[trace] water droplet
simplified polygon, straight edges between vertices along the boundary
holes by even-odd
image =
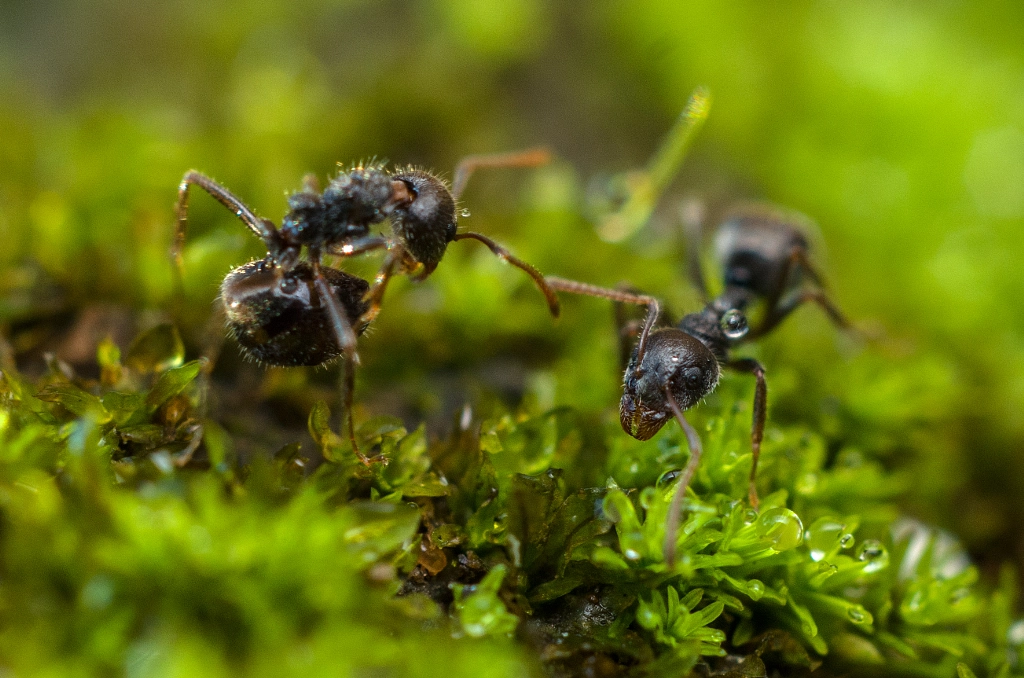
[[[820,561],[836,550],[841,543],[846,525],[833,518],[823,517],[817,520],[808,528],[806,536],[808,546],[812,560]]]
[[[472,215],[469,209],[464,208],[460,210],[460,216],[463,218],[468,218]]]
[[[767,510],[758,517],[757,524],[757,532],[758,536],[768,540],[771,548],[778,552],[794,548],[800,544],[803,538],[803,526],[797,514],[788,509],[779,507]]]
[[[861,606],[852,606],[846,609],[848,618],[855,623],[864,623],[869,617],[868,613]]]
[[[726,337],[733,340],[739,339],[745,336],[749,329],[747,318],[740,310],[732,309],[723,314],[720,324],[723,332]]]
[[[853,543],[854,539],[853,534],[847,533],[840,538],[839,543],[842,548],[849,548]]]
[[[859,560],[866,564],[861,568],[863,573],[868,574],[879,571],[887,567],[889,563],[888,553],[882,544],[878,540],[872,539],[864,541],[857,550],[856,555]]]
[[[747,593],[750,598],[755,601],[759,600],[764,595],[765,587],[761,581],[754,579],[747,581]]]
[[[639,552],[633,549],[626,549],[622,554],[629,560],[639,560],[641,556]]]
[[[757,520],[758,514],[756,510],[752,508],[748,508],[744,513],[744,521],[746,524],[750,524]]]
[[[870,539],[862,543],[857,552],[857,558],[862,561],[873,560],[880,557],[885,553],[885,549],[878,540]]]
[[[671,470],[662,474],[657,481],[657,487],[662,488],[672,485],[680,475],[681,471],[679,470]]]

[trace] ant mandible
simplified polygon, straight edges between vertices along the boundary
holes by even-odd
[[[767,207],[752,207],[735,210],[716,230],[716,252],[724,273],[723,291],[713,299],[708,295],[699,253],[699,219],[687,218],[689,275],[706,302],[702,311],[685,315],[675,327],[655,327],[661,308],[655,297],[621,289],[610,289],[550,276],[546,279],[551,288],[561,291],[605,298],[618,302],[648,306],[647,315],[625,370],[619,419],[623,429],[637,440],[649,440],[674,416],[686,435],[690,456],[673,496],[666,525],[665,560],[672,565],[684,494],[696,471],[702,451],[701,439],[683,413],[716,389],[723,367],[751,375],[756,379],[751,435],[752,459],[747,498],[755,509],[758,505],[756,474],[766,417],[765,368],[754,358],[732,358],[730,350],[767,333],[804,302],[812,301],[820,305],[835,324],[844,329],[850,325],[824,292],[820,277],[809,261],[807,240],[791,216]],[[764,304],[764,313],[758,326],[751,331],[745,312],[758,301]],[[805,278],[817,285],[813,290],[804,287]]]
[[[415,274],[420,281],[436,269],[450,242],[472,238],[485,244],[496,256],[527,273],[545,296],[553,317],[560,313],[557,297],[537,270],[482,234],[458,231],[456,203],[476,168],[525,167],[543,164],[551,158],[546,148],[511,153],[469,156],[458,163],[450,190],[444,181],[426,171],[410,167],[387,170],[383,165],[357,166],[340,172],[322,192],[315,177],[305,177],[302,190],[288,197],[289,209],[279,228],[270,220],[260,217],[230,191],[207,176],[191,169],[180,182],[176,208],[177,220],[172,255],[179,290],[181,283],[182,255],[186,232],[190,186],[198,186],[235,214],[265,244],[267,256],[231,270],[221,285],[220,295],[228,330],[248,357],[273,366],[319,366],[340,356],[344,359],[343,408],[353,449],[365,463],[356,443],[351,410],[357,337],[378,314],[388,280],[397,273]],[[380,249],[389,250],[372,289],[367,281],[322,263],[324,255],[349,257]],[[391,220],[391,237],[371,234],[372,226]]]

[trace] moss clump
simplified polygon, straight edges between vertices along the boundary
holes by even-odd
[[[741,502],[748,465],[746,385],[729,381],[699,417],[707,452],[690,490],[673,568],[663,562],[664,521],[685,446],[670,432],[648,446],[629,441],[613,428],[584,434],[588,421],[571,410],[526,408],[475,421],[467,410],[449,438],[433,441],[391,419],[369,420],[358,430],[362,445],[379,456],[366,466],[329,427],[326,405],[315,405],[308,422],[319,464],[313,471],[297,443],[242,464],[232,451],[231,436],[202,412],[208,387],[200,362],[185,363],[175,331],[163,325],[140,337],[124,357],[107,341],[98,348],[99,379],[81,379],[58,360],[34,383],[5,368],[0,416],[0,656],[16,674],[269,675],[379,671],[396,675],[504,675],[680,675],[694,668],[706,675],[764,675],[764,671],[950,676],[956,670],[994,676],[1021,675],[1012,574],[994,592],[978,585],[978,573],[952,536],[900,515],[892,500],[906,490],[906,478],[849,450],[830,460],[823,435],[798,427],[771,426],[760,481],[765,497],[758,513]],[[603,460],[605,482],[591,487],[572,463],[589,455]]]

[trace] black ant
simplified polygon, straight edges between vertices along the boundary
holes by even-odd
[[[409,167],[390,170],[381,165],[357,166],[340,172],[322,192],[315,177],[305,177],[302,190],[288,197],[289,209],[280,226],[260,217],[222,185],[196,171],[186,172],[179,186],[176,229],[172,253],[179,289],[188,209],[189,187],[197,185],[234,213],[265,244],[267,256],[231,270],[221,286],[220,295],[229,331],[250,359],[276,366],[317,366],[342,356],[345,362],[343,408],[353,449],[358,454],[351,413],[354,365],[358,362],[356,338],[378,314],[387,282],[396,273],[414,274],[422,281],[438,266],[450,242],[472,238],[485,244],[496,256],[529,274],[544,295],[553,316],[560,314],[557,297],[537,270],[485,236],[474,232],[458,232],[456,203],[472,173],[479,168],[536,166],[550,160],[545,148],[511,153],[470,156],[457,163],[450,190],[443,180],[423,170]],[[348,257],[379,249],[389,250],[372,289],[367,281],[321,263],[324,255]],[[375,235],[370,229],[390,218],[391,236]],[[306,250],[305,260],[300,260],[303,246]]]
[[[807,240],[790,217],[766,208],[749,208],[733,212],[716,230],[716,250],[724,271],[724,288],[714,299],[708,295],[695,236],[699,232],[690,220],[689,274],[706,302],[702,311],[685,315],[675,327],[655,327],[661,308],[655,297],[621,289],[609,289],[549,276],[548,284],[556,290],[606,298],[617,302],[644,305],[649,310],[625,369],[619,421],[626,432],[638,440],[650,440],[673,416],[684,431],[691,454],[673,497],[666,526],[665,561],[674,563],[676,533],[679,525],[682,500],[698,465],[702,450],[700,438],[683,414],[717,387],[723,367],[750,375],[756,379],[751,436],[752,462],[748,491],[750,504],[757,509],[756,474],[766,417],[766,384],[764,367],[754,358],[731,358],[730,349],[766,334],[806,300],[820,304],[835,324],[846,329],[850,325],[821,288],[821,279],[807,258]],[[765,310],[759,326],[751,330],[746,313],[758,301],[764,302]],[[804,278],[814,281],[818,289],[804,289]]]

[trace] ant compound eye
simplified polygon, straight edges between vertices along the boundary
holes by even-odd
[[[299,283],[294,277],[286,277],[281,279],[279,286],[279,290],[283,293],[289,295],[293,294],[297,291]]]
[[[703,377],[701,369],[697,367],[690,367],[685,370],[682,376],[688,385],[696,385],[700,383]]]
[[[746,316],[738,310],[733,309],[726,312],[722,317],[720,324],[722,330],[725,336],[729,339],[735,340],[743,337],[748,333],[749,327]]]

